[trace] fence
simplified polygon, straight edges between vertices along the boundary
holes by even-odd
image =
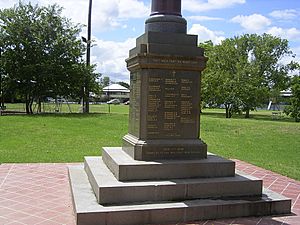
[[[42,103],[41,106],[41,111],[40,113],[82,113],[82,105],[72,102],[71,104],[70,102],[66,103],[65,102],[61,103],[54,103],[48,102],[50,103]],[[111,105],[100,103],[94,104],[96,103],[91,103],[90,106],[90,113],[115,113],[128,114],[128,105]],[[5,109],[0,111],[2,115],[15,114],[25,114],[26,110],[25,103],[6,103],[5,105]],[[34,103],[32,108],[34,113],[39,113],[38,111],[38,104]]]

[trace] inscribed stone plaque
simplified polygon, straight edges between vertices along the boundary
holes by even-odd
[[[198,128],[199,118],[199,89],[200,77],[198,72],[167,70],[154,70],[153,68],[148,76],[147,95],[147,138],[150,139],[173,139],[198,138],[199,132]]]
[[[129,113],[130,111],[129,120],[129,133],[130,133],[138,137],[139,137],[140,127],[140,116],[141,88],[141,78],[138,74],[137,72],[130,74],[130,84],[131,82],[130,89],[130,108]]]

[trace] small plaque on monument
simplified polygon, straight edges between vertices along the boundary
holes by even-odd
[[[137,160],[193,159],[199,159],[206,158],[207,154],[207,149],[206,144],[199,139],[200,131],[200,92],[201,72],[205,66],[206,59],[203,55],[203,50],[197,46],[197,36],[186,34],[186,23],[185,19],[181,17],[181,4],[178,4],[178,0],[169,0],[165,1],[153,1],[152,6],[152,12],[150,17],[146,22],[146,32],[142,37],[138,38],[136,47],[130,51],[130,55],[127,61],[127,66],[131,73],[131,94],[130,98],[131,102],[129,117],[129,134],[124,137],[123,150]]]

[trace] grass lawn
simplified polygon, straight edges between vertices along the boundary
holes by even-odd
[[[296,179],[300,181],[300,124],[293,122],[288,118],[283,118],[280,120],[272,120],[271,116],[271,112],[258,112],[253,115],[251,119],[245,119],[240,117],[229,119],[225,119],[223,113],[204,112],[202,119],[201,136],[203,140],[207,142],[209,151],[223,156],[227,158],[233,158],[242,160]]]
[[[0,162],[77,162],[82,161],[84,156],[93,155],[100,155],[101,147],[108,146],[121,146],[121,139],[127,133],[128,123],[128,106],[121,105],[117,106],[113,105],[111,109],[112,114],[92,114],[88,115],[76,114],[62,114],[23,116],[0,116]],[[283,118],[276,120],[271,120],[271,112],[267,111],[260,111],[253,114],[251,119],[246,119],[236,116],[231,119],[224,119],[224,111],[216,110],[205,110],[202,115],[201,130],[201,137],[208,145],[209,151],[223,156],[227,158],[236,158],[282,174],[300,180],[300,124],[292,122],[290,118]],[[92,106],[91,111],[97,110],[96,106]],[[102,107],[108,107],[106,104]]]

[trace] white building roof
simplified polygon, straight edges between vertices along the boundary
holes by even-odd
[[[280,96],[287,97],[291,97],[292,95],[292,91],[290,90],[283,90],[285,91],[280,91]]]
[[[125,87],[121,86],[123,85],[116,84],[112,84],[104,88],[103,89],[104,92],[123,92],[128,93],[131,91]]]

